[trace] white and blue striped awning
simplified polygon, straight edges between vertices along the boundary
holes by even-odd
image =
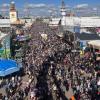
[[[13,60],[3,59],[4,60],[0,60],[0,76],[4,76],[3,77],[18,71],[20,70],[20,68],[17,63],[17,62]]]

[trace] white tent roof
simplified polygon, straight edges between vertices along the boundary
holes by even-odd
[[[100,49],[100,40],[96,40],[92,41],[89,41],[88,44],[94,46],[92,47],[96,48]]]
[[[10,19],[0,19],[0,27],[10,27]]]
[[[71,16],[73,17],[65,16],[67,17],[63,17],[62,20],[62,25],[70,26],[74,26],[87,27],[100,27],[100,17],[81,17]]]

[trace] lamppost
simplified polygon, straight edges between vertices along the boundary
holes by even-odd
[[[6,39],[4,39],[4,55],[7,60],[7,53],[6,48],[7,50],[6,45]]]

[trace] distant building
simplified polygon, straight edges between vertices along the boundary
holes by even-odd
[[[34,18],[23,18],[19,19],[24,23],[25,23],[24,29],[25,28],[31,27],[31,26],[36,19]]]
[[[52,18],[52,19],[49,23],[50,28],[51,27],[55,27],[55,28],[59,26],[60,22],[61,19],[59,18]]]

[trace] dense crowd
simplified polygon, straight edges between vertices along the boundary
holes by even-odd
[[[35,22],[30,30],[30,33],[32,37],[32,39],[28,42],[29,48],[24,52],[25,56],[23,59],[23,72],[27,75],[29,80],[26,86],[22,87],[23,83],[22,77],[16,75],[15,77],[11,77],[10,79],[6,79],[6,85],[5,83],[6,91],[6,95],[2,97],[2,100],[69,100],[67,99],[74,100],[100,100],[100,85],[99,70],[98,66],[99,66],[94,58],[93,52],[89,51],[85,52],[86,53],[82,56],[81,57],[79,52],[72,52],[73,46],[73,45],[72,41],[68,41],[63,37],[59,37],[53,30],[48,27],[48,25],[40,22]],[[68,98],[65,94],[71,89],[73,90],[72,97]],[[46,38],[41,37],[41,34],[45,34],[43,33],[47,34]],[[64,88],[66,89],[64,91],[63,87]]]

